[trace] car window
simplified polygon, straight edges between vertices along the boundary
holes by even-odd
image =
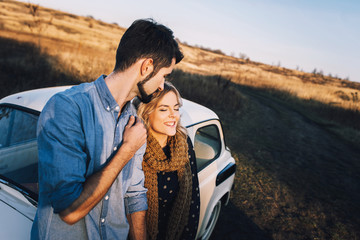
[[[17,109],[5,106],[0,106],[0,175],[4,176],[9,179],[37,193],[37,187],[38,175],[37,168],[38,162],[37,151],[36,130],[38,115]]]
[[[27,141],[32,140],[36,138],[36,128],[38,117],[36,115],[23,111],[7,107],[0,107],[0,148],[5,147],[11,146],[17,144]]]
[[[196,155],[197,162],[197,166],[199,171],[206,167],[209,164],[218,157],[221,151],[221,140],[218,127],[214,124],[199,128],[196,132],[194,143],[194,148]]]
[[[4,107],[0,107],[0,148],[4,147],[9,145],[8,140],[8,134],[9,130],[8,128],[10,124],[10,117],[12,110],[12,109]]]

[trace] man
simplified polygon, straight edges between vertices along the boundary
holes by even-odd
[[[144,102],[149,101],[152,93],[163,88],[165,77],[171,73],[176,63],[180,62],[183,57],[170,29],[151,20],[137,20],[130,26],[121,39],[117,51],[115,68],[109,76],[102,75],[95,82],[80,84],[51,98],[40,115],[38,126],[39,174],[39,203],[31,234],[31,239],[125,239],[129,236],[134,239],[146,239],[145,213],[147,209],[146,190],[143,185],[144,177],[141,166],[142,159],[145,149],[146,131],[142,123],[135,117],[136,111],[130,100],[137,96]]]

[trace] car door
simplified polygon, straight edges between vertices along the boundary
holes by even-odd
[[[208,222],[212,209],[221,196],[216,196],[217,186],[216,181],[219,171],[225,167],[226,162],[226,158],[230,157],[228,155],[224,156],[225,146],[223,138],[223,134],[220,122],[218,120],[214,119],[191,126],[188,129],[189,134],[192,138],[197,161],[198,173],[200,188],[200,198],[201,202],[200,213],[200,224],[198,233],[202,233],[206,227],[206,223]]]

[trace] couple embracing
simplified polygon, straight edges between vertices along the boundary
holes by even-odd
[[[182,103],[178,90],[164,79],[171,73],[175,65],[182,60],[183,56],[171,30],[149,19],[135,21],[127,30],[120,41],[117,51],[115,68],[109,76],[102,75],[95,82],[81,84],[56,95],[49,100],[40,116],[37,130],[39,158],[39,203],[31,234],[31,239],[195,239],[199,220],[200,202],[199,188],[194,151],[185,129],[181,126],[179,109]],[[141,102],[137,110],[132,101],[136,96]]]

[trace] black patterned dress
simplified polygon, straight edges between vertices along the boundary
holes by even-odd
[[[159,208],[159,217],[158,221],[159,232],[157,238],[159,240],[166,239],[166,234],[167,224],[169,221],[169,217],[172,210],[172,207],[176,197],[179,190],[179,184],[178,180],[177,171],[169,172],[164,172],[160,171],[157,175],[158,179],[158,186]],[[193,186],[189,217],[187,225],[186,225],[182,234],[181,239],[195,239],[199,221],[200,203],[200,197],[199,184],[198,180],[195,153],[190,139],[188,138],[189,159],[192,173],[192,180]],[[162,149],[168,158],[170,157],[170,149],[168,145]]]

